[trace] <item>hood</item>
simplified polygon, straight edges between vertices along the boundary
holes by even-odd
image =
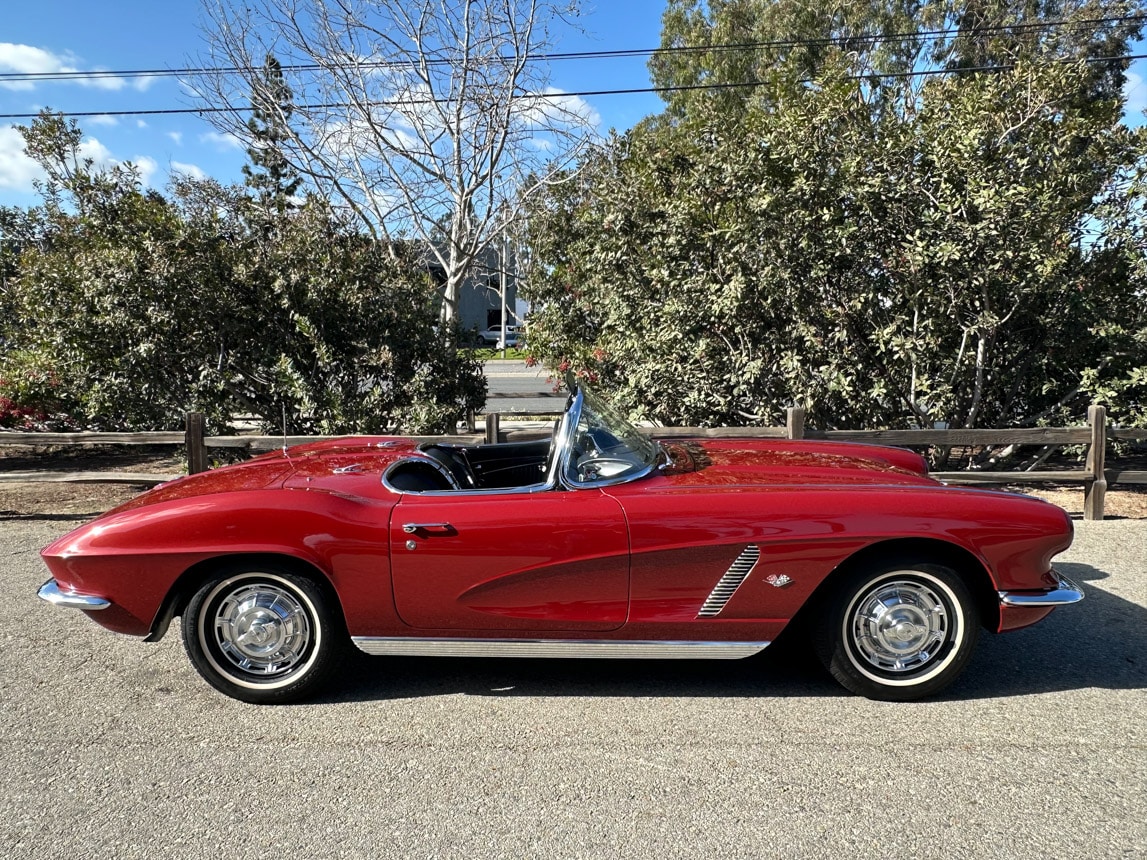
[[[386,437],[353,437],[329,440],[293,447],[286,453],[278,451],[262,455],[247,461],[176,479],[156,487],[103,514],[108,516],[148,505],[214,494],[271,489],[298,484],[317,488],[323,485],[324,479],[338,475],[336,469],[345,469],[366,479],[365,484],[378,484],[380,475],[395,458],[412,454],[417,445],[409,439]]]
[[[928,477],[926,463],[921,456],[903,449],[849,443],[754,440],[724,440],[696,439],[663,442],[672,458],[672,464],[663,472],[672,486],[734,486],[866,484],[877,485],[900,484],[916,485],[937,483]]]

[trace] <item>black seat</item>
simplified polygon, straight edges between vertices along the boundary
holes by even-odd
[[[445,491],[456,489],[451,483],[447,476],[429,463],[411,460],[400,463],[387,474],[387,481],[392,488],[401,492],[412,492]]]
[[[425,454],[433,459],[441,465],[451,474],[462,489],[472,489],[477,488],[478,484],[462,449],[435,445],[428,445],[422,449]]]

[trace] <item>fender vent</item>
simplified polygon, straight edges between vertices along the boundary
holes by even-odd
[[[717,616],[724,608],[736,591],[747,578],[755,567],[760,557],[760,546],[752,545],[744,550],[721,578],[705,601],[696,618],[709,618]]]

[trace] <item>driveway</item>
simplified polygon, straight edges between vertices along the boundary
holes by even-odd
[[[1087,589],[1087,600],[1026,631],[983,638],[968,671],[946,696],[920,704],[886,704],[850,697],[790,650],[729,663],[355,659],[335,692],[321,702],[272,708],[244,705],[216,694],[192,672],[175,633],[153,646],[106,633],[81,615],[43,605],[33,594],[47,575],[35,551],[75,522],[0,518],[6,599],[0,605],[0,856],[7,858],[311,858],[760,857],[1127,858],[1147,856],[1147,521],[1078,522],[1078,540],[1061,567]]]

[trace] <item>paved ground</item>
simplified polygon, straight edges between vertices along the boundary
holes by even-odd
[[[962,681],[943,699],[909,705],[881,704],[847,696],[812,668],[782,653],[734,664],[362,659],[352,662],[338,691],[320,703],[274,708],[249,707],[217,695],[193,674],[176,635],[152,646],[106,633],[80,615],[43,605],[32,595],[46,575],[35,551],[74,522],[0,519],[0,551],[6,556],[0,621],[0,858],[507,857],[746,857],[1137,858],[1147,856],[1147,521],[1083,523],[1063,569],[1085,585],[1089,599],[1026,631],[984,639]]]
[[[485,372],[488,384],[488,396],[485,412],[513,413],[524,414],[561,411],[564,407],[566,395],[564,388],[559,392],[554,391],[555,384],[549,379],[549,372],[539,367],[529,368],[524,361],[494,360],[485,362]]]

